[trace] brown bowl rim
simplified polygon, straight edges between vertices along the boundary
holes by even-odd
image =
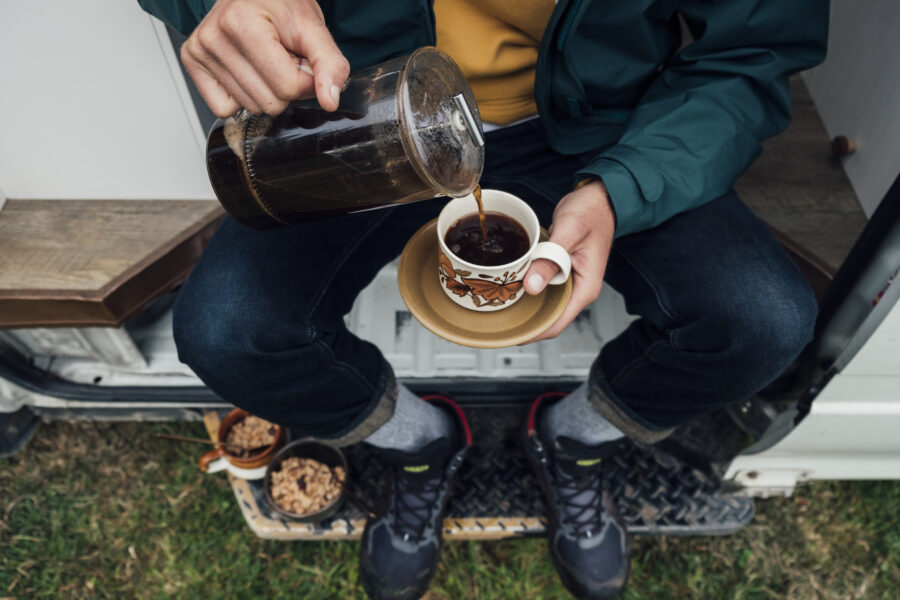
[[[285,427],[269,421],[273,426],[277,427],[278,431],[275,441],[261,452],[250,457],[242,458],[236,456],[225,449],[224,446],[220,446],[224,455],[234,466],[247,469],[258,468],[269,462],[269,458],[282,447],[285,439]],[[218,440],[221,445],[225,443],[228,431],[236,424],[249,416],[255,416],[250,413],[240,408],[235,408],[224,417],[221,422],[218,433]],[[226,427],[224,425],[230,418],[234,422]]]

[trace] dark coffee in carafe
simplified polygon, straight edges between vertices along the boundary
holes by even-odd
[[[323,111],[315,99],[294,101],[277,117],[244,113],[216,122],[209,136],[207,151],[208,172],[215,192],[225,209],[237,220],[258,228],[278,227],[325,217],[442,196],[463,196],[471,192],[480,178],[484,157],[483,140],[477,106],[462,73],[451,59],[436,49],[427,47],[403,57],[353,73],[334,113]]]

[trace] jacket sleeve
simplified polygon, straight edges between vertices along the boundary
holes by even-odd
[[[211,9],[216,0],[137,0],[143,10],[156,17],[183,34],[187,37]]]
[[[678,213],[700,206],[726,193],[760,152],[762,140],[783,130],[790,121],[789,74],[819,64],[825,57],[828,23],[828,0],[734,0],[727,2],[692,0],[681,3],[680,10],[695,40],[681,50],[663,68],[632,112],[621,139],[577,174],[577,178],[601,177],[607,188],[617,217],[616,237],[654,227]]]

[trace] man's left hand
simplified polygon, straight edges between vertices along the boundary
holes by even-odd
[[[615,230],[615,216],[605,187],[601,181],[597,180],[582,186],[563,197],[555,208],[550,233],[550,240],[558,244],[568,251],[572,260],[573,290],[569,303],[560,317],[548,330],[533,339],[529,343],[555,337],[573,321],[578,314],[599,296]],[[549,281],[559,270],[555,264],[545,259],[540,259],[533,262],[525,276],[525,291],[533,295],[541,293]]]

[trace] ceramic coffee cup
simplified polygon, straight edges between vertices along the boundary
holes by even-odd
[[[267,465],[279,449],[284,445],[285,437],[284,427],[272,424],[277,429],[274,442],[263,450],[251,456],[243,458],[230,453],[224,448],[220,446],[201,456],[198,463],[201,470],[208,473],[212,473],[224,470],[239,478],[249,480],[263,479]],[[221,445],[226,442],[228,431],[250,414],[240,409],[234,409],[226,415],[219,426],[218,435],[218,441]]]
[[[506,264],[495,266],[478,265],[463,260],[450,251],[445,241],[448,230],[462,218],[477,212],[477,203],[472,195],[454,199],[445,206],[438,217],[437,233],[440,250],[440,261],[438,272],[442,288],[447,296],[457,304],[467,309],[484,312],[494,311],[509,307],[524,296],[523,281],[531,262],[536,259],[549,259],[561,269],[549,282],[550,286],[564,284],[568,279],[571,268],[571,261],[567,252],[555,242],[540,242],[540,225],[536,214],[525,202],[513,195],[502,191],[482,189],[482,200],[485,212],[501,213],[515,220],[523,227],[529,238],[529,248],[522,256]]]

